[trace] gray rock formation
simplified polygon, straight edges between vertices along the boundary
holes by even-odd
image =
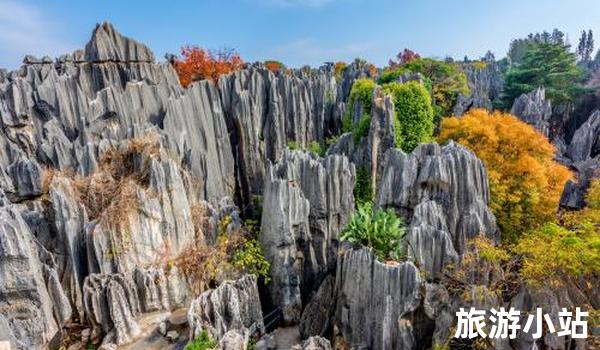
[[[472,108],[485,108],[491,110],[495,102],[499,99],[504,83],[504,74],[500,65],[492,54],[488,52],[481,62],[485,63],[485,67],[481,69],[475,66],[470,62],[461,64],[461,68],[465,72],[470,92],[468,96],[459,95],[456,104],[453,109],[454,116],[460,116]]]
[[[45,347],[55,336],[60,335],[62,326],[71,315],[71,306],[62,289],[59,282],[55,264],[51,256],[36,240],[17,208],[0,199],[0,282],[0,324],[2,329],[3,339],[8,340],[14,349],[36,349]],[[1,189],[0,197],[4,197]]]
[[[595,111],[588,119],[575,133],[568,147],[565,155],[568,162],[575,171],[576,179],[567,181],[560,200],[560,207],[570,209],[582,209],[586,204],[584,198],[591,181],[600,177],[600,111]]]
[[[220,349],[223,350],[246,350],[248,346],[249,340],[249,333],[247,329],[243,330],[232,329],[226,332],[223,336],[219,343]]]
[[[311,337],[300,344],[296,345],[291,348],[293,350],[331,350],[331,344],[327,339],[317,336]]]
[[[141,330],[135,318],[141,312],[137,289],[133,280],[125,274],[90,274],[86,279],[83,287],[85,311],[88,319],[92,325],[92,338],[98,339],[99,337],[104,336],[103,344],[125,345],[140,335]]]
[[[378,261],[376,257],[366,249],[354,249],[346,247],[338,261],[336,285],[336,289],[338,294],[336,306],[336,322],[344,338],[352,348],[385,349],[413,349],[420,339],[416,339],[414,329],[422,325],[412,323],[417,322],[422,297],[420,293],[420,288],[424,283],[416,266],[408,261],[395,266],[390,266]]]
[[[323,336],[330,326],[330,318],[332,317],[335,306],[335,278],[330,275],[325,278],[317,291],[312,297],[304,309],[302,313],[299,325],[299,331],[301,336],[306,339],[312,336]]]
[[[550,120],[552,116],[552,106],[550,100],[545,99],[545,90],[542,86],[529,93],[523,94],[514,101],[510,113],[518,117],[525,122],[533,126],[545,136],[550,137]]]
[[[205,292],[192,302],[188,311],[188,321],[193,338],[203,330],[207,331],[213,339],[221,341],[229,331],[237,331],[247,339],[249,330],[264,333],[264,327],[260,301],[255,276],[251,275],[247,275],[235,281],[226,281],[218,287]],[[233,338],[239,338],[230,334]]]
[[[385,166],[377,197],[377,205],[384,208],[393,207],[409,224],[407,239],[409,246],[408,253],[426,273],[435,274],[447,263],[454,262],[463,251],[466,240],[483,233],[494,241],[499,241],[499,235],[494,216],[489,208],[489,192],[486,169],[481,161],[467,149],[457,144],[451,142],[442,147],[436,144],[419,145],[409,156],[399,150],[393,149],[387,152]]]
[[[600,152],[600,111],[595,111],[587,120],[586,122],[577,129],[567,149],[566,155],[575,163],[584,161],[596,157]]]
[[[394,105],[391,97],[384,94],[380,87],[376,87],[373,93],[372,107],[371,112],[371,122],[368,136],[357,141],[352,134],[346,134],[342,135],[336,144],[332,145],[326,154],[342,154],[347,156],[355,165],[357,169],[361,169],[368,174],[371,181],[371,188],[377,188],[383,171],[385,154],[388,150],[395,147],[394,134]]]
[[[302,293],[308,293],[317,288],[324,276],[335,268],[338,240],[338,235],[345,226],[354,207],[353,189],[355,178],[354,167],[346,157],[334,155],[321,159],[314,159],[311,154],[294,151],[286,151],[281,161],[269,168],[264,191],[264,203],[261,227],[260,241],[265,250],[265,256],[271,263],[271,278],[270,288],[275,304],[282,308],[285,322],[295,323],[299,322],[304,299]]]

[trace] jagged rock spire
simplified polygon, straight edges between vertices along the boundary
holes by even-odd
[[[146,46],[133,39],[124,36],[117,31],[112,24],[108,22],[96,25],[90,40],[86,45],[85,50],[85,61],[109,61],[126,62],[130,61],[143,62],[154,62],[155,58],[151,50]]]

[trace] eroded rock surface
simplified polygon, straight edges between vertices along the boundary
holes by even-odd
[[[327,273],[335,268],[338,237],[353,210],[354,202],[352,191],[355,179],[354,167],[346,157],[334,155],[321,159],[313,158],[311,154],[294,151],[286,151],[281,161],[270,167],[265,184],[263,209],[260,240],[265,250],[265,256],[271,263],[271,276],[273,280],[269,286],[275,304],[281,307],[285,323],[295,323],[299,322],[303,304],[303,292],[307,293],[316,288]]]
[[[550,101],[545,98],[545,89],[541,87],[529,93],[523,94],[515,100],[510,113],[518,117],[525,122],[533,126],[545,136],[550,137],[550,119],[552,116],[552,105]]]
[[[384,208],[392,207],[404,218],[408,225],[407,239],[409,256],[414,257],[423,271],[433,275],[441,270],[446,264],[457,261],[458,255],[462,253],[467,240],[483,233],[494,241],[499,241],[499,233],[494,216],[489,208],[489,190],[486,170],[482,162],[471,152],[462,146],[451,142],[442,147],[436,144],[419,145],[409,156],[398,149],[389,150],[386,155],[386,164],[377,196],[377,205]]]
[[[188,320],[193,337],[199,335],[202,330],[206,331],[215,339],[221,341],[227,333],[234,330],[243,335],[247,338],[249,330],[264,333],[263,318],[255,275],[246,275],[238,280],[225,282],[215,289],[209,290],[203,293],[191,303],[188,313]],[[236,334],[230,334],[225,342],[231,341],[237,343],[239,338]]]

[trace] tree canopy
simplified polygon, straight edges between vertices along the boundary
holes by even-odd
[[[511,115],[498,112],[492,113],[482,109],[475,109],[468,112],[460,118],[445,118],[442,123],[439,141],[445,142],[451,139],[469,148],[483,161],[486,166],[490,183],[491,199],[491,206],[506,242],[513,243],[525,232],[555,220],[555,215],[563,188],[571,173],[566,167],[553,160],[554,148],[546,138],[534,128]]]
[[[433,133],[434,115],[430,97],[424,86],[415,81],[411,81],[403,84],[395,82],[389,83],[382,86],[384,91],[392,96],[395,110],[395,142],[396,146],[406,152],[411,152],[418,144],[430,141]]]
[[[539,87],[545,87],[547,97],[551,99],[553,103],[558,104],[572,100],[581,90],[582,71],[577,67],[575,54],[571,53],[567,45],[560,43],[533,42],[527,45],[521,63],[511,66],[506,75],[503,93],[503,103],[505,108],[510,108],[514,100],[522,94],[530,92]]]

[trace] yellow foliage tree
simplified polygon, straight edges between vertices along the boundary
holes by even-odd
[[[486,165],[490,182],[491,206],[503,234],[504,241],[513,244],[522,233],[539,227],[544,223],[554,221],[559,199],[565,183],[572,176],[568,169],[553,160],[554,148],[544,136],[531,126],[508,114],[480,109],[473,109],[460,118],[444,118],[438,142],[444,142],[451,139],[471,149]]]
[[[582,210],[563,213],[561,217],[561,225],[550,223],[524,236],[515,247],[516,252],[522,254],[524,258],[521,274],[528,283],[550,285],[556,287],[564,286],[575,278],[597,276],[600,272],[600,180],[594,180],[588,191],[586,198],[588,206]]]

